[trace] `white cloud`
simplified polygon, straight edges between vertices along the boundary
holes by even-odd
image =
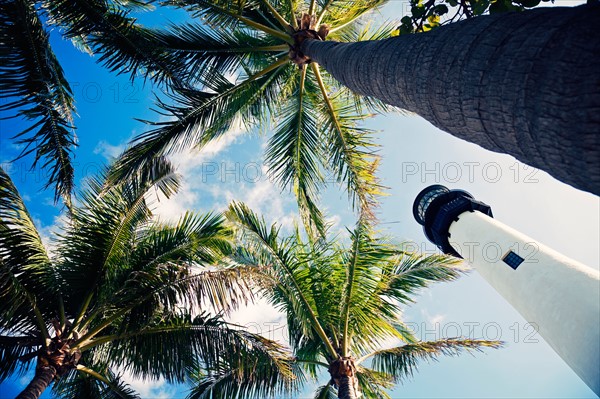
[[[129,140],[123,142],[119,144],[113,145],[104,140],[100,140],[93,151],[94,154],[99,154],[103,156],[106,160],[111,161],[118,157],[122,153],[126,146],[129,141]]]
[[[276,341],[282,344],[287,344],[287,325],[284,314],[276,309],[265,300],[261,299],[254,303],[240,308],[226,317],[227,321],[244,327],[250,332],[261,335],[265,337]]]
[[[244,202],[257,213],[264,215],[268,222],[276,221],[286,229],[291,229],[295,218],[295,207],[292,194],[281,190],[276,184],[269,179],[266,166],[253,160],[246,162],[230,162],[222,157],[223,153],[245,133],[241,130],[236,130],[226,134],[222,138],[207,145],[200,151],[189,151],[172,156],[172,161],[177,167],[178,173],[182,174],[182,183],[179,192],[170,199],[159,196],[154,213],[160,220],[175,221],[187,210],[205,211],[224,210],[231,201],[235,200]]]
[[[446,318],[446,316],[441,314],[435,314],[437,315],[430,316],[428,319],[428,323],[432,324],[433,325],[441,324]]]
[[[56,233],[58,233],[65,227],[68,222],[68,217],[66,213],[62,213],[61,215],[55,216],[51,224],[45,225],[38,219],[34,217],[34,224],[35,224],[43,244],[46,249],[49,256],[52,256],[56,248]]]
[[[176,389],[168,384],[162,379],[157,380],[143,379],[137,379],[132,376],[130,372],[124,371],[121,375],[122,380],[128,384],[144,399],[163,399],[172,398]]]
[[[168,199],[160,195],[154,197],[156,204],[154,211],[157,218],[164,221],[175,221],[188,210],[196,210],[201,207],[201,202],[211,193],[207,189],[212,186],[206,184],[207,173],[219,167],[213,160],[219,154],[225,151],[241,137],[246,132],[240,128],[227,133],[198,150],[192,149],[169,156],[170,160],[176,167],[178,173],[183,177],[180,189],[172,198]],[[222,208],[227,204],[220,204]],[[212,211],[216,206],[211,206]]]

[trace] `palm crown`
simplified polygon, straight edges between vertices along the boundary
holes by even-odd
[[[233,364],[241,373],[247,367],[264,369],[274,386],[288,384],[290,370],[282,360],[285,354],[278,345],[260,337],[229,326],[219,317],[195,310],[200,306],[225,311],[249,299],[252,273],[247,267],[206,269],[230,250],[231,235],[221,216],[186,214],[175,225],[165,225],[152,220],[147,194],[150,189],[157,189],[168,195],[178,184],[170,166],[162,161],[126,184],[108,187],[104,176],[92,180],[82,196],[81,206],[73,207],[63,232],[59,235],[53,257],[49,257],[31,218],[10,178],[0,168],[0,360],[0,382],[12,374],[25,371],[37,359],[35,378],[19,397],[25,398],[36,397],[55,379],[54,389],[62,396],[77,398],[137,397],[117,376],[117,371],[127,371],[136,377],[164,378],[168,381],[182,381],[189,368],[199,365],[217,367],[222,363]]]
[[[409,253],[385,239],[376,237],[372,227],[365,219],[361,219],[350,235],[350,247],[346,248],[338,243],[323,240],[303,242],[299,233],[287,238],[279,238],[279,228],[275,225],[268,227],[265,222],[243,204],[233,203],[227,214],[244,246],[233,258],[241,265],[256,265],[265,277],[261,292],[272,304],[287,316],[288,336],[297,365],[314,377],[319,377],[318,371],[328,371],[331,380],[317,390],[317,398],[354,398],[361,394],[368,398],[390,398],[385,390],[413,372],[419,360],[434,359],[441,355],[455,355],[462,351],[476,351],[483,347],[498,347],[500,342],[474,339],[450,338],[427,342],[419,341],[399,318],[404,305],[412,303],[415,293],[435,282],[452,281],[464,271],[453,258],[437,255],[422,256]],[[212,376],[213,384],[202,380],[193,393],[198,397],[237,397],[231,383],[220,385],[219,379]],[[401,344],[397,347],[383,348],[395,341]]]

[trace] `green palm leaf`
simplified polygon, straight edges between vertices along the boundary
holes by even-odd
[[[410,298],[419,290],[427,287],[432,283],[453,281],[469,270],[462,265],[462,260],[443,255],[422,255],[400,251],[394,258],[390,273],[390,278],[387,286],[380,293],[402,303],[410,303],[414,301]]]
[[[319,337],[329,356],[337,356],[333,346],[318,318],[318,310],[314,299],[306,288],[310,283],[310,268],[298,253],[298,247],[290,240],[280,242],[277,237],[278,229],[274,224],[269,230],[262,219],[261,219],[245,205],[240,203],[232,203],[229,208],[227,216],[239,233],[248,250],[261,265],[269,265],[266,271],[274,281],[278,281],[275,290],[269,293],[270,301],[288,310],[288,315],[293,314],[304,336]],[[290,331],[290,337],[295,336],[295,332]]]
[[[106,294],[114,291],[114,302],[109,302],[110,297],[101,292],[83,328],[91,330],[79,340],[83,346],[94,345],[96,341],[95,336],[102,332],[112,324],[118,322],[119,331],[126,331],[153,320],[164,309],[176,308],[182,304],[192,309],[204,308],[215,309],[227,312],[253,299],[249,286],[255,275],[255,271],[235,268],[191,274],[187,268],[177,265],[170,267],[164,266],[158,267],[155,274],[145,272],[133,272],[131,276],[120,289],[106,290]]]
[[[279,116],[282,120],[281,127],[275,131],[269,142],[266,157],[266,162],[269,167],[270,172],[282,186],[293,187],[297,197],[301,215],[307,229],[312,237],[325,236],[325,225],[321,211],[317,208],[318,193],[324,182],[322,161],[325,150],[320,142],[320,136],[315,115],[305,91],[306,75],[307,71],[304,67],[301,72],[294,77],[294,85],[288,89],[290,98],[287,105],[281,108]]]
[[[330,384],[329,384],[318,387],[315,393],[314,399],[337,399],[337,394],[334,389]]]
[[[57,299],[55,293],[56,277],[50,266],[50,261],[34,223],[10,177],[0,167],[0,330],[12,329],[15,331],[28,332],[36,326],[46,332],[46,327],[41,314],[46,313],[52,306],[57,304]],[[39,301],[34,299],[34,292]]]
[[[35,359],[37,352],[37,347],[41,346],[41,339],[30,336],[0,336],[0,383],[13,374],[20,375],[24,374],[28,369],[31,363]]]
[[[270,58],[275,54],[287,53],[288,49],[287,43],[282,45],[280,40],[274,40],[268,36],[253,32],[222,30],[215,30],[199,24],[171,25],[167,31],[155,31],[156,38],[159,42],[156,50],[160,50],[162,59],[174,64],[180,63],[178,70],[182,76],[186,76],[189,83],[211,82],[211,74],[217,72],[225,75],[236,73],[243,64],[253,64]]]
[[[383,312],[382,302],[385,303],[378,291],[381,286],[382,274],[382,269],[393,253],[392,248],[381,240],[373,238],[372,227],[362,218],[351,235],[351,247],[342,259],[347,271],[345,276],[344,291],[341,303],[340,313],[342,317],[340,321],[341,334],[347,338],[342,347],[342,353],[348,356],[350,345],[361,352],[381,344],[380,340],[396,335],[397,331],[390,322],[395,318],[393,313]]]
[[[382,188],[375,175],[379,160],[369,130],[357,127],[356,123],[368,116],[363,114],[357,114],[355,106],[344,96],[348,95],[343,91],[333,95],[327,90],[318,66],[314,63],[311,68],[315,76],[316,85],[320,90],[320,96],[313,96],[313,105],[319,113],[319,124],[324,134],[323,140],[327,143],[327,152],[330,156],[329,164],[337,181],[341,183],[345,182],[347,191],[353,206],[359,209],[366,216],[372,217],[373,207],[377,204],[376,197],[382,193]]]
[[[209,87],[210,91],[181,90],[173,96],[180,105],[169,105],[161,103],[167,114],[175,119],[170,121],[153,123],[157,128],[136,138],[133,144],[120,158],[114,170],[113,179],[122,179],[151,162],[156,157],[179,151],[185,148],[193,147],[200,148],[224,133],[240,120],[246,125],[251,125],[265,116],[265,112],[269,109],[271,100],[276,97],[278,83],[289,74],[290,69],[283,66],[285,60],[279,60],[272,63],[269,67],[238,84],[233,84],[223,77],[216,76]]]
[[[139,395],[117,375],[107,368],[101,372],[94,370],[98,367],[91,368],[87,367],[82,367],[72,371],[53,386],[53,393],[58,397],[66,399],[78,399],[82,398],[95,399],[140,399]]]
[[[174,0],[170,4],[184,8],[191,12],[193,17],[200,18],[210,27],[217,27],[224,30],[232,30],[243,25],[256,24],[254,27],[260,26],[272,29],[274,31],[278,31],[277,26],[277,21],[264,6],[261,1],[253,0],[240,2],[235,0],[215,0],[211,1],[203,0]]]
[[[357,370],[357,378],[360,386],[361,392],[366,399],[391,399],[391,398],[385,389],[393,388],[393,379],[390,375],[372,370],[367,368],[362,367]]]
[[[34,153],[33,169],[38,163],[49,172],[46,187],[54,186],[56,202],[61,196],[68,207],[71,203],[71,195],[74,185],[74,172],[72,162],[72,149],[76,145],[72,124],[72,116],[74,109],[72,91],[50,46],[48,36],[32,3],[22,0],[4,1],[0,4],[0,43],[0,77],[3,83],[3,89],[0,97],[8,100],[0,108],[0,110],[17,110],[16,115],[31,121],[31,125],[22,132],[16,134],[17,143],[25,146],[19,157]]]
[[[122,331],[99,337],[86,346],[92,347],[105,344],[113,365],[130,371],[134,377],[149,376],[153,378],[164,377],[168,382],[181,381],[185,378],[187,370],[194,367],[199,355],[204,367],[217,368],[230,362],[239,367],[245,366],[252,367],[252,360],[245,362],[245,358],[267,360],[273,362],[272,354],[281,352],[277,344],[245,331],[231,328],[217,316],[201,315],[194,317],[186,312],[158,315],[153,322],[146,322],[130,331]]]
[[[395,382],[401,381],[413,375],[416,370],[419,362],[425,360],[435,360],[440,356],[455,356],[459,354],[463,351],[474,352],[480,352],[483,347],[500,348],[502,343],[497,341],[466,339],[443,339],[436,341],[420,342],[389,349],[377,351],[365,358],[371,358],[372,362],[371,367],[375,370],[393,376]]]
[[[94,294],[98,283],[119,269],[129,252],[129,242],[133,239],[138,227],[148,222],[151,216],[146,194],[150,189],[162,187],[170,193],[177,185],[177,178],[170,165],[162,162],[162,167],[150,168],[120,185],[109,187],[104,176],[89,181],[89,189],[82,194],[82,205],[73,210],[72,220],[65,232],[60,235],[58,242],[58,251],[61,255],[58,269],[66,284],[72,297],[84,299],[83,309],[87,307],[86,303]],[[146,181],[141,180],[143,176],[154,179]]]
[[[164,56],[161,50],[162,43],[153,30],[142,27],[130,15],[130,10],[116,4],[101,0],[45,0],[43,5],[50,17],[48,22],[53,25],[59,25],[64,31],[65,37],[75,40],[99,55],[98,61],[112,71],[148,77],[152,77],[156,82],[165,82],[178,86],[185,86],[186,78],[181,72],[182,65],[178,59]]]
[[[238,358],[231,358],[225,359],[225,363],[219,367],[203,367],[199,365],[192,370],[191,377],[193,381],[193,386],[187,399],[213,398],[211,399],[263,398],[297,391],[300,384],[304,382],[304,376],[294,363],[292,358],[279,347],[270,344],[266,352],[262,352],[252,349]]]
[[[322,21],[332,26],[333,27],[332,32],[342,29],[356,21],[362,16],[367,13],[386,4],[389,0],[333,0],[326,3],[327,8]]]

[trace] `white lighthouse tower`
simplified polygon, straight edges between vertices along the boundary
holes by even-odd
[[[416,198],[413,207],[414,218],[422,225],[428,238],[447,254],[451,254],[468,260],[472,265],[527,321],[538,327],[538,332],[563,359],[596,394],[600,396],[600,273],[545,246],[493,218],[490,206],[476,200],[467,192],[460,190],[452,190],[440,185],[433,185],[423,190]]]

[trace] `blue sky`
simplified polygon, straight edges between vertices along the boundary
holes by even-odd
[[[551,247],[595,269],[599,267],[599,199],[558,182],[543,172],[534,170],[508,156],[492,153],[443,133],[417,116],[390,114],[370,119],[365,126],[376,130],[383,160],[379,172],[383,184],[389,187],[378,213],[381,230],[400,240],[410,240],[423,251],[435,251],[412,216],[411,207],[416,194],[427,185],[440,184],[469,191],[477,198],[491,205],[496,218]],[[392,392],[393,398],[568,398],[596,397],[591,391],[506,302],[478,274],[472,273],[455,283],[436,286],[421,295],[417,304],[407,309],[403,317],[412,324],[421,340],[460,335],[506,341],[506,347],[471,356],[467,355],[422,365],[414,378]],[[172,158],[185,178],[182,189],[175,199],[158,203],[157,214],[163,219],[173,219],[188,209],[200,211],[221,210],[233,199],[245,201],[268,219],[291,227],[296,213],[293,197],[271,184],[264,171],[262,157],[266,136],[256,131],[246,132],[238,128],[200,153],[178,154]],[[80,52],[53,32],[52,44],[74,89],[78,115],[75,121],[79,141],[75,161],[78,181],[98,170],[100,166],[119,153],[129,139],[147,128],[132,118],[155,120],[159,117],[150,109],[153,103],[152,86],[139,80],[132,82],[125,76],[116,76],[95,63],[93,58]],[[60,222],[60,208],[53,204],[51,191],[40,191],[44,179],[41,170],[29,171],[31,160],[27,158],[8,164],[20,151],[9,138],[26,126],[18,120],[1,120],[0,125],[0,161],[9,171],[46,240]],[[281,326],[282,316],[264,303],[239,311],[231,317],[257,331],[267,332]],[[354,224],[355,218],[342,191],[333,188],[323,193],[323,203],[337,231]],[[172,387],[162,381],[129,381],[145,398],[184,397],[185,387]],[[28,381],[27,376],[2,383],[0,397],[13,397]],[[404,2],[392,2],[383,14],[400,19],[405,8]],[[157,14],[149,22],[161,26],[164,16]],[[312,397],[308,388],[299,398]],[[282,340],[280,328],[273,337]]]

